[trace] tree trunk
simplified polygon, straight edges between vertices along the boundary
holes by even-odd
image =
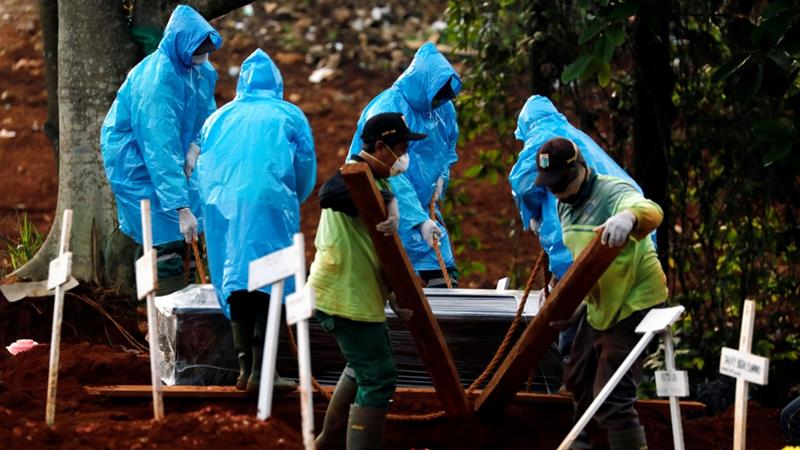
[[[58,3],[58,49],[57,56],[58,116],[60,144],[58,201],[54,223],[41,249],[29,262],[11,275],[21,279],[46,280],[50,260],[56,256],[63,210],[71,207],[74,213],[70,248],[73,254],[72,274],[78,280],[112,288],[132,288],[135,243],[118,230],[115,201],[105,176],[99,144],[102,122],[128,72],[137,62],[137,50],[127,24],[127,17],[121,3],[102,0],[84,0]],[[224,14],[251,1],[245,0],[199,0],[184,2],[193,6],[208,18]],[[142,2],[140,13],[150,15],[147,24],[159,23],[162,29],[178,1]],[[40,0],[49,5],[51,0]]]
[[[642,2],[634,32],[635,84],[634,141],[634,176],[647,197],[661,205],[664,212],[664,220],[658,230],[658,240],[659,252],[662,257],[667,254],[670,218],[667,192],[668,170],[666,155],[671,143],[671,126],[674,115],[674,106],[671,99],[671,95],[674,88],[674,77],[670,64],[669,41],[669,20],[672,1],[668,0],[652,0]]]
[[[58,0],[39,0],[40,19],[43,39],[43,53],[44,71],[47,95],[47,117],[44,127],[45,134],[51,142],[57,169],[59,162],[58,150],[59,146],[58,107],[57,95],[58,89],[57,79],[58,75],[57,53],[58,37]]]

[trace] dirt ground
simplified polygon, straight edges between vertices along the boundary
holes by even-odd
[[[93,333],[114,342],[124,342],[99,318],[91,331],[72,329],[65,323],[65,342],[61,350],[57,424],[51,429],[44,424],[48,347],[42,346],[14,358],[0,350],[0,444],[1,449],[174,448],[301,448],[299,413],[296,402],[276,402],[276,416],[264,423],[255,420],[255,401],[166,400],[167,419],[161,423],[150,421],[152,410],[149,401],[99,399],[85,394],[82,386],[109,384],[147,384],[150,378],[147,359],[121,348],[75,343]],[[41,54],[41,39],[36,1],[0,0],[0,130],[0,168],[0,266],[7,264],[6,245],[18,239],[18,217],[27,212],[43,235],[50,229],[57,200],[57,176],[51,146],[41,129],[46,115],[46,99]],[[361,107],[396,78],[397,72],[369,72],[353,67],[343,68],[347,74],[321,84],[312,84],[307,79],[313,68],[305,64],[303,55],[267,46],[263,47],[271,54],[283,72],[286,98],[299,105],[310,119],[316,142],[319,163],[318,186],[343,162]],[[385,448],[476,448],[509,449],[554,448],[569,429],[571,409],[561,406],[533,407],[515,404],[502,416],[489,421],[389,422],[386,433]],[[534,237],[509,228],[506,222],[517,214],[505,179],[495,185],[464,182],[461,186],[472,202],[456,207],[469,219],[462,224],[465,242],[471,237],[480,237],[481,249],[467,248],[461,259],[483,262],[488,271],[463,277],[463,287],[493,287],[497,279],[506,276],[515,259],[529,266],[538,250]],[[211,57],[221,74],[216,94],[219,106],[233,98],[236,80],[225,69],[239,64],[258,44],[247,34],[225,31],[225,47]],[[732,411],[720,415],[685,421],[687,448],[708,450],[731,448]],[[749,449],[781,448],[777,411],[751,405],[748,423]],[[652,449],[671,449],[668,413],[658,410],[641,410]],[[459,147],[460,160],[454,169],[456,177],[478,161],[478,145],[495,139],[489,135]],[[319,212],[314,196],[303,207],[303,229],[310,252]],[[426,412],[439,409],[435,402],[399,397],[391,408],[395,412]],[[43,301],[27,305],[26,321],[46,320],[49,302]],[[326,403],[316,402],[316,424],[320,424]],[[12,307],[0,308],[5,331]],[[13,336],[3,333],[4,344],[29,335]],[[22,322],[16,329],[32,329]],[[602,447],[602,435],[593,434]]]

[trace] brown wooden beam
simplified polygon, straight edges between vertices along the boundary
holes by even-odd
[[[366,163],[344,164],[342,171],[345,182],[359,212],[359,216],[366,227],[382,264],[384,273],[390,286],[396,295],[398,304],[402,307],[413,311],[413,317],[406,325],[411,333],[422,360],[429,370],[433,385],[437,392],[447,414],[451,416],[463,416],[471,412],[454,363],[444,338],[397,233],[387,236],[374,227],[386,219],[386,209],[369,168]]]
[[[599,233],[580,255],[554,289],[534,319],[528,326],[487,385],[475,403],[476,410],[480,415],[492,414],[503,410],[523,384],[558,335],[558,331],[549,325],[553,321],[565,320],[570,317],[623,247],[609,247],[600,243],[600,236]]]

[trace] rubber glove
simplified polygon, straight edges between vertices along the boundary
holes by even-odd
[[[383,232],[385,236],[389,236],[393,233],[397,231],[399,223],[399,211],[397,201],[394,197],[387,206],[387,219],[384,221],[377,224],[376,227],[377,230]]]
[[[403,322],[407,322],[411,319],[413,315],[413,311],[411,309],[403,308],[399,307],[396,301],[396,297],[393,291],[388,296],[387,302],[388,301],[390,307],[397,317]]]
[[[187,179],[190,177],[194,169],[200,152],[200,148],[195,144],[191,143],[185,157],[184,169],[184,173]]]
[[[182,208],[178,210],[179,220],[179,226],[181,234],[184,236],[186,243],[191,243],[193,239],[196,239],[198,235],[198,224],[197,220],[189,208]]]
[[[534,218],[532,216],[529,221],[529,228],[533,233],[538,235],[539,234],[540,226],[539,222]]]
[[[601,242],[612,247],[620,246],[625,244],[636,223],[636,218],[632,212],[626,210],[607,219],[605,223],[600,226],[595,228],[595,231],[602,229]]]
[[[430,247],[434,247],[434,240],[440,238],[442,233],[440,229],[434,220],[429,219],[420,225],[420,231],[424,240]]]
[[[441,175],[437,180],[435,186],[433,197],[437,202],[440,199],[443,192],[444,183],[444,179]]]

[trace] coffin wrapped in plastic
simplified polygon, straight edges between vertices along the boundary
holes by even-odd
[[[229,322],[221,312],[212,287],[208,285],[191,285],[175,293],[155,298],[158,315],[159,345],[163,356],[162,379],[167,385],[233,385],[239,370],[233,346]],[[495,354],[515,316],[523,292],[467,289],[424,289],[431,308],[439,324],[457,368],[463,385],[467,387],[480,375]],[[412,337],[406,328],[387,307],[388,323],[398,370],[398,385],[403,386],[432,386],[428,372],[419,357]],[[323,384],[335,384],[345,364],[333,336],[324,332],[315,319],[310,319],[311,362],[312,374]],[[561,377],[560,360],[555,347],[529,378],[527,389],[554,393],[560,387]],[[297,379],[297,361],[290,344],[283,320],[276,367],[281,376]],[[521,322],[514,337],[518,337],[539,308],[542,293],[534,290],[526,303]]]

